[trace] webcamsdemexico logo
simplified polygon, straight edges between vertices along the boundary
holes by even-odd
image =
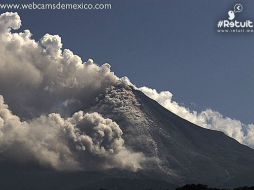
[[[224,20],[219,20],[217,24],[217,32],[224,33],[232,33],[230,32],[239,33],[246,32],[251,33],[249,32],[254,32],[253,23],[254,22],[248,19],[244,20],[238,20],[239,14],[242,14],[243,10],[244,9],[242,4],[238,3],[234,5],[233,10],[229,10],[227,13],[228,18]]]

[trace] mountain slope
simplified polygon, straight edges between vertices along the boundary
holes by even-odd
[[[100,98],[94,109],[98,111],[103,115],[112,119],[120,125],[125,135],[126,144],[136,151],[140,151],[146,154],[147,157],[153,157],[157,160],[156,164],[150,166],[166,180],[176,184],[193,183],[202,183],[219,186],[226,184],[230,187],[232,179],[239,179],[244,175],[254,170],[254,151],[248,147],[241,144],[221,132],[205,129],[195,125],[179,117],[165,109],[156,102],[147,97],[143,93],[132,88],[128,89],[119,87],[110,89],[106,94]],[[254,181],[251,177],[249,184]]]
[[[158,190],[167,189],[173,189],[178,186],[188,183],[202,183],[218,187],[233,187],[245,185],[254,185],[254,176],[250,174],[254,171],[254,150],[237,142],[223,133],[202,128],[191,123],[177,116],[164,108],[155,101],[149,98],[141,92],[131,87],[120,86],[113,86],[97,97],[95,102],[91,107],[82,109],[86,112],[98,112],[106,118],[110,118],[117,122],[123,132],[123,138],[128,149],[136,152],[140,152],[144,154],[145,160],[142,164],[142,169],[135,172],[122,169],[112,169],[101,171],[76,171],[70,172],[56,171],[42,167],[36,163],[14,163],[10,160],[7,162],[3,155],[0,156],[0,178],[1,176],[0,185],[4,189],[39,189],[94,190],[102,188],[111,189],[131,189],[136,190],[152,188]],[[14,178],[16,182],[13,183]]]

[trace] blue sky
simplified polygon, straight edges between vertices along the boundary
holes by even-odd
[[[22,29],[30,29],[36,39],[40,39],[45,33],[60,34],[65,47],[73,51],[85,60],[92,57],[97,64],[110,63],[114,72],[119,76],[128,76],[133,83],[139,86],[146,86],[161,90],[168,90],[172,92],[176,101],[199,111],[207,108],[211,108],[229,117],[239,119],[245,123],[254,123],[253,113],[254,93],[253,81],[254,61],[253,47],[254,43],[254,34],[221,34],[216,32],[216,21],[227,17],[228,10],[232,9],[236,2],[242,2],[244,10],[240,17],[254,20],[254,2],[250,0],[241,1],[201,0],[141,0],[137,1],[131,0],[109,0],[107,1],[96,1],[96,3],[112,3],[112,10],[46,11],[18,11],[23,22]],[[74,3],[83,1],[64,1]],[[46,1],[48,2],[60,2],[59,1]],[[22,2],[20,1],[7,1],[11,2]]]

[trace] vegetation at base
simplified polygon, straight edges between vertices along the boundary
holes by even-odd
[[[181,187],[176,188],[176,190],[254,190],[254,186],[250,187],[244,186],[245,187],[240,187],[232,189],[218,188],[214,188],[206,186],[208,185],[200,184],[188,184],[186,185],[185,185]]]
[[[185,185],[181,187],[176,188],[175,190],[254,190],[254,186],[250,187],[245,186],[243,187],[239,187],[231,189],[225,188],[216,188],[208,187],[208,185],[200,184],[188,184],[186,185]],[[147,189],[139,189],[142,190],[156,190],[158,189],[147,188],[149,189],[145,188]],[[98,189],[101,190],[109,190],[111,189],[100,188],[102,189]],[[173,190],[169,188],[167,189],[164,190]]]

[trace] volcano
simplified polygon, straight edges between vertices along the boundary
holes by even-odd
[[[129,171],[122,169],[110,169],[99,171],[57,171],[43,167],[37,164],[24,163],[14,163],[10,160],[4,159],[4,155],[1,156],[0,186],[4,189],[58,189],[79,190],[83,189],[90,190],[103,188],[106,189],[144,189],[148,188],[155,189],[173,189],[178,186],[191,183],[200,183],[218,187],[233,187],[247,185],[254,185],[254,176],[250,174],[254,171],[254,150],[242,144],[220,132],[202,128],[187,121],[172,113],[153,100],[148,97],[140,91],[130,86],[119,85],[107,88],[105,92],[101,93],[89,107],[81,108],[86,112],[97,112],[106,118],[110,118],[118,124],[123,132],[123,138],[127,147],[133,151],[143,153],[146,159],[141,169],[134,171]]]

